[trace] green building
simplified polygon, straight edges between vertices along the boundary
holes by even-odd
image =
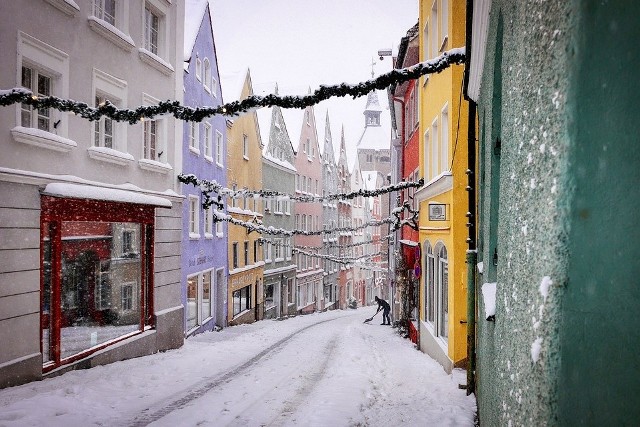
[[[477,104],[477,167],[475,173],[477,205],[476,344],[476,390],[480,425],[637,425],[640,421],[640,330],[635,323],[640,313],[640,155],[640,83],[636,73],[640,68],[640,2],[577,0],[540,1],[483,0],[470,2],[466,96]],[[495,301],[495,313],[485,311]],[[495,282],[495,300],[489,294]]]

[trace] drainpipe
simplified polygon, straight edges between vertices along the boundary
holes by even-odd
[[[475,392],[476,344],[476,276],[475,272],[477,263],[476,228],[477,221],[476,214],[476,102],[467,96],[471,58],[473,6],[473,0],[466,0],[466,33],[465,48],[466,52],[464,82],[464,90],[465,100],[469,102],[468,115],[468,129],[467,142],[468,154],[467,181],[468,199],[467,226],[469,231],[467,240],[468,248],[466,256],[467,270],[467,381],[466,389],[468,395]]]

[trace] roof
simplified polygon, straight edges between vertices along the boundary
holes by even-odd
[[[223,98],[227,104],[228,103],[240,100],[245,81],[250,72],[250,71],[247,67],[243,70],[238,70],[227,73],[222,73],[220,76],[220,81]]]
[[[208,4],[208,0],[185,0],[184,47],[184,61],[189,61],[191,57],[198,33],[202,24]]]

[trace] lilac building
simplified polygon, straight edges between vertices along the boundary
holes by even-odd
[[[213,221],[213,206],[207,210],[202,209],[203,197],[199,188],[183,184],[182,193],[185,197],[183,208],[182,247],[182,299],[185,309],[185,337],[219,326],[226,326],[227,254],[227,223]],[[207,0],[187,0],[185,6],[184,73],[184,105],[194,107],[217,106],[222,103],[216,54],[209,7]],[[183,174],[193,174],[202,179],[214,180],[226,186],[226,122],[223,116],[213,116],[199,123],[184,121],[182,156]]]

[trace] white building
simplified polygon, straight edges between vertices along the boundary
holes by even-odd
[[[2,155],[0,159],[0,379],[0,387],[22,383],[70,369],[92,366],[181,346],[183,341],[183,310],[180,297],[181,198],[177,193],[176,174],[181,164],[182,124],[170,116],[131,125],[105,118],[93,123],[73,114],[16,104],[0,108],[0,120]],[[184,2],[161,0],[25,0],[3,2],[0,18],[0,89],[23,87],[32,90],[35,96],[55,96],[96,106],[108,101],[120,108],[133,108],[169,99],[182,101],[182,63]]]

